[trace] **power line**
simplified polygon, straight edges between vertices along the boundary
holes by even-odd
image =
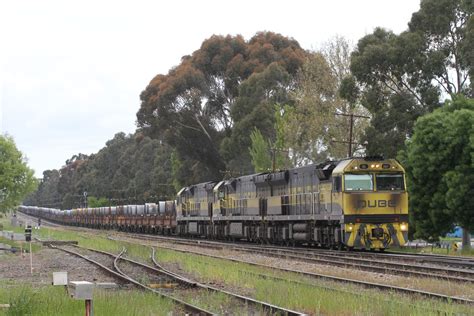
[[[344,113],[337,113],[336,111],[335,115],[350,117],[349,139],[349,141],[338,141],[334,140],[331,142],[340,143],[347,143],[348,145],[348,157],[352,157],[352,145],[357,143],[352,141],[353,137],[353,132],[354,118],[363,118],[370,119],[370,117],[362,115],[358,115],[351,113],[350,114]]]

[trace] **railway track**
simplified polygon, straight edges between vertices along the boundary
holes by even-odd
[[[167,294],[152,288],[132,278],[117,271],[114,267],[116,261],[115,258],[118,257],[108,253],[87,249],[92,253],[88,255],[81,254],[80,252],[68,249],[64,247],[52,246],[51,247],[79,257],[101,268],[109,274],[113,276],[123,283],[131,283],[138,287],[152,292],[161,296],[169,299],[182,308],[184,312],[188,313],[204,315],[213,315],[213,313],[207,310],[186,302],[173,297]]]
[[[287,309],[279,307],[275,305],[271,304],[248,297],[230,292],[225,290],[207,285],[197,282],[192,281],[196,286],[206,290],[218,293],[223,293],[238,299],[247,305],[253,305],[262,308],[265,314],[269,313],[273,315],[275,314],[294,315],[302,315],[301,313],[297,312]],[[154,247],[152,247],[152,253],[151,258],[154,264],[160,271],[164,271],[170,274],[175,275],[175,273],[165,268],[157,262],[156,257],[156,251]]]
[[[271,315],[275,314],[294,315],[305,315],[302,313],[284,308],[217,288],[208,286],[188,279],[165,269],[158,263],[154,257],[154,248],[152,256],[155,267],[124,257],[125,249],[117,255],[111,253],[90,248],[75,246],[79,251],[75,251],[62,247],[52,247],[80,257],[100,267],[123,282],[129,282],[136,286],[168,298],[184,308],[188,312],[195,314],[205,315],[226,314],[240,314],[244,308],[246,314],[254,314]],[[189,303],[189,298],[203,302],[207,301],[212,302],[212,294],[223,294],[229,297],[227,306],[222,306],[223,310],[215,310],[216,307],[208,306],[202,307]],[[89,255],[83,255],[80,251],[87,251]]]
[[[419,253],[408,254],[392,251],[394,252],[389,251],[381,255],[383,256],[404,258],[404,260],[411,260],[421,262],[432,262],[443,263],[449,266],[463,266],[468,268],[474,270],[474,258],[471,258],[459,256],[440,255],[434,254],[417,254]]]
[[[230,243],[224,242],[149,235],[118,233],[116,235],[128,238],[137,238],[155,241],[161,240],[186,245],[191,245],[219,249],[229,248],[233,250],[260,254],[269,256],[337,266],[375,272],[434,278],[456,282],[474,282],[472,265],[474,260],[469,258],[460,258],[455,256],[423,255],[418,255],[394,253],[375,253],[338,251],[300,247],[296,248],[284,248],[276,246],[262,245],[250,245],[246,243]],[[367,287],[372,287],[411,294],[415,294],[459,303],[473,304],[473,300],[468,299],[389,285],[346,279],[327,275],[306,273],[302,271],[292,271],[300,274],[342,282],[357,284]],[[189,251],[189,253],[205,255],[201,253]],[[229,258],[218,257],[216,258],[229,260]],[[406,264],[411,261],[415,264]],[[251,264],[255,263],[242,261]]]
[[[307,277],[321,279],[343,283],[347,283],[361,286],[367,288],[372,288],[380,290],[389,291],[418,296],[456,303],[474,305],[474,300],[425,291],[414,289],[390,285],[364,281],[316,273],[292,269],[278,267],[265,264],[256,263],[251,261],[235,259],[222,256],[206,254],[198,251],[178,249],[169,246],[159,245],[155,245],[155,247],[179,252],[189,254],[209,257],[247,264],[285,272],[296,273]],[[149,246],[148,244],[144,244],[137,241],[133,242],[133,241],[109,237],[111,239],[118,241],[126,241],[145,246]],[[220,247],[216,245],[213,247]]]
[[[422,264],[428,264],[443,265],[447,267],[469,270],[474,270],[474,258],[468,258],[468,257],[444,255],[430,254],[421,254],[417,253],[411,254],[393,251],[387,251],[382,253],[378,252],[373,252],[355,251],[351,252],[309,247],[299,247],[283,248],[278,246],[266,245],[258,245],[258,248],[281,249],[290,249],[300,251],[305,251],[309,253],[320,253],[336,255],[348,258],[360,258],[396,260],[407,262],[412,262]],[[122,233],[125,234],[130,234],[142,236],[149,236],[153,238],[180,241],[194,241],[198,243],[212,243],[222,245],[228,244],[235,245],[242,245],[246,246],[253,245],[246,242],[233,243],[222,241],[214,241],[193,239],[170,236],[147,235],[128,233]],[[95,231],[95,229],[89,228],[63,225],[51,222],[46,220],[42,220],[42,224],[54,227],[66,227],[69,229],[80,231]],[[17,211],[21,216],[31,220],[37,220],[37,218]]]
[[[29,221],[32,223],[37,223],[38,219],[38,218],[18,211],[16,212],[17,216],[17,219],[21,219]],[[64,225],[57,224],[46,220],[42,219],[42,225],[46,226],[57,227],[64,227]],[[26,221],[24,224],[26,225]]]
[[[436,278],[456,282],[463,282],[474,283],[474,270],[470,269],[461,263],[462,269],[457,269],[444,266],[444,263],[436,265],[436,261],[430,261],[431,266],[417,262],[410,264],[401,261],[399,257],[384,256],[382,257],[372,254],[365,255],[357,253],[338,252],[301,248],[295,249],[270,246],[256,246],[245,244],[234,244],[211,241],[193,240],[186,239],[144,235],[133,235],[137,238],[149,240],[163,240],[178,244],[196,246],[217,249],[228,249],[280,258],[291,259],[307,262],[337,266],[347,268],[356,268],[360,270],[365,271],[398,275],[431,278]]]

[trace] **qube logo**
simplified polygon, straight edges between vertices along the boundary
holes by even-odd
[[[396,207],[396,202],[393,200],[357,200],[356,204],[356,208],[360,209],[363,208],[373,208],[377,207],[381,208],[386,207]]]

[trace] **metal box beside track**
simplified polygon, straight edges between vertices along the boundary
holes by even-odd
[[[53,285],[67,285],[68,283],[68,273],[66,272],[53,272]]]
[[[93,296],[93,292],[94,284],[90,282],[86,281],[70,281],[69,284],[69,294],[70,294],[72,298],[79,300],[91,300]]]

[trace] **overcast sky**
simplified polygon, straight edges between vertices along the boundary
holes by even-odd
[[[259,0],[247,1],[177,1],[45,1],[0,0],[0,131],[14,137],[18,148],[26,155],[38,178],[45,169],[60,168],[68,158],[77,153],[90,154],[96,152],[118,132],[132,133],[135,129],[136,113],[140,105],[139,94],[156,74],[165,73],[180,62],[180,58],[198,49],[204,40],[214,34],[242,34],[247,40],[259,31],[271,31],[295,38],[304,49],[317,49],[325,42],[336,35],[342,35],[354,43],[379,25],[398,33],[406,29],[412,13],[419,9],[419,0],[363,0],[263,1]]]

